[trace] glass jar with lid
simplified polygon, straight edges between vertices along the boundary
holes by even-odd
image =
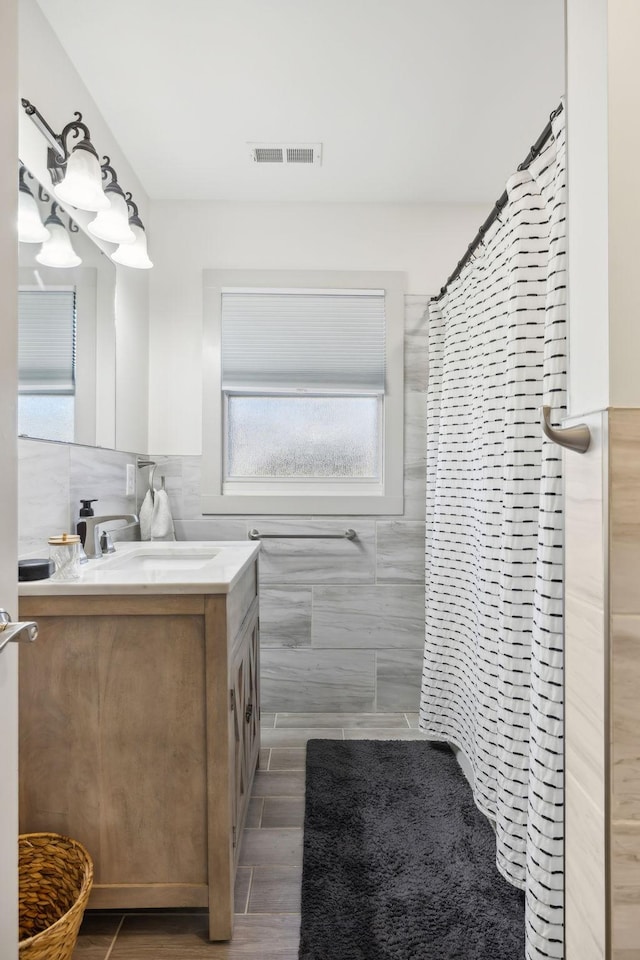
[[[73,581],[79,579],[81,571],[80,564],[80,536],[64,533],[63,534],[49,538],[49,555],[54,565],[54,571],[50,578],[55,581]]]

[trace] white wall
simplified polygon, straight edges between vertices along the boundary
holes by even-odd
[[[567,0],[567,136],[569,175],[568,179],[569,323],[569,414],[574,415],[605,408],[608,404],[609,384],[608,361],[608,168],[607,143],[607,0]]]
[[[181,456],[201,453],[202,279],[203,269],[256,269],[395,270],[407,272],[409,294],[434,294],[450,274],[488,212],[488,205],[444,205],[251,203],[154,201],[151,206],[150,234],[153,239],[153,256],[156,267],[151,276],[150,331],[150,449]]]
[[[640,37],[640,4],[635,0],[608,0],[608,136],[609,204],[609,406],[640,407],[640,188],[637,163],[640,156],[640,69],[638,61],[638,41]]]
[[[148,219],[149,200],[138,179],[114,138],[82,80],[60,44],[35,0],[20,0],[19,39],[19,93],[36,106],[57,134],[74,118],[74,111],[80,111],[90,131],[93,143],[100,156],[109,155],[123,189],[132,192],[146,226]],[[117,331],[116,354],[116,444],[119,449],[146,450],[148,409],[148,273],[114,264],[116,271],[116,321]],[[21,159],[43,183],[49,182],[46,167],[46,141],[21,109],[19,115],[19,149]],[[93,215],[78,211],[73,216],[83,228],[92,219]],[[113,246],[94,239],[95,243],[108,253],[113,251]]]
[[[640,31],[640,4],[635,0],[567,0],[567,76],[569,191],[569,291],[570,318],[569,413],[574,416],[611,406],[640,407],[640,271],[637,266],[640,253],[640,193],[637,170],[640,153],[640,79],[638,71],[637,42]]]

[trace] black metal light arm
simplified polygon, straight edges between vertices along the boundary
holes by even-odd
[[[125,195],[128,207],[132,212],[129,218],[129,223],[144,228],[144,226],[140,218],[137,204],[133,201],[131,192],[127,192]]]
[[[70,135],[77,139],[82,133],[83,139],[78,146],[97,156],[95,149],[91,142],[89,129],[82,120],[82,114],[78,111],[73,112],[75,119],[67,124],[59,135],[55,133],[42,115],[32,103],[23,97],[21,103],[25,112],[31,119],[50,145],[47,157],[47,165],[53,184],[58,185],[64,177],[64,169],[71,152],[68,148],[67,141]]]
[[[24,109],[26,114],[30,116],[36,126],[48,142],[55,153],[56,158],[60,163],[64,163],[67,158],[64,145],[60,138],[55,133],[42,115],[32,103],[26,99],[22,97],[21,104]],[[82,114],[76,114],[80,120]]]
[[[52,201],[50,212],[45,223],[45,225],[49,223],[54,223],[64,227],[64,223],[59,214],[65,212],[61,206],[56,201]],[[68,230],[72,233],[79,233],[79,227],[68,214]]]
[[[24,164],[20,164],[19,173],[19,190],[33,195],[33,192],[26,183],[25,176],[28,176],[30,180],[35,180],[33,175]],[[37,183],[39,199],[43,202],[49,202],[51,198],[45,191],[40,183]]]
[[[110,157],[106,155],[103,155],[103,163],[101,164],[102,178],[105,181],[110,174],[112,180],[105,186],[109,186],[113,184],[118,184],[117,177],[117,173],[111,165]]]

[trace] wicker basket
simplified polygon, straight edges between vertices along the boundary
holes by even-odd
[[[71,960],[93,879],[93,863],[85,848],[75,840],[53,833],[32,833],[19,836],[19,960]]]

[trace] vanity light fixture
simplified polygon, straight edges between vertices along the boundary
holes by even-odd
[[[83,262],[73,248],[69,234],[63,222],[58,215],[58,205],[55,201],[51,207],[51,213],[44,223],[51,236],[43,243],[41,249],[35,258],[37,262],[45,266],[57,268],[69,268],[78,266]],[[78,232],[79,227],[70,220],[68,229],[72,232]]]
[[[102,187],[102,177],[99,159],[96,151],[91,142],[89,129],[82,121],[82,114],[76,111],[74,120],[65,125],[60,135],[56,134],[33,104],[23,98],[21,104],[50,145],[47,156],[47,164],[54,187],[54,193],[58,199],[79,209],[96,212],[110,208],[110,202]],[[67,143],[70,133],[76,138],[82,137],[70,150]]]
[[[25,176],[28,172],[25,166],[21,165],[19,171],[18,232],[19,241],[26,243],[44,243],[50,236],[50,231],[43,225],[39,208],[32,191],[25,181]]]
[[[129,212],[126,197],[117,180],[117,175],[110,163],[110,158],[106,155],[102,167],[102,177],[105,181],[110,175],[111,179],[106,185],[104,189],[110,203],[109,209],[100,211],[94,220],[89,223],[87,229],[94,236],[105,241],[117,244],[134,244],[136,237],[129,223]]]
[[[126,193],[127,205],[132,212],[128,221],[135,237],[135,243],[121,244],[112,255],[111,259],[115,262],[125,266],[141,269],[149,269],[154,266],[147,253],[147,243],[145,230],[139,215],[137,205],[133,202],[131,193]]]

